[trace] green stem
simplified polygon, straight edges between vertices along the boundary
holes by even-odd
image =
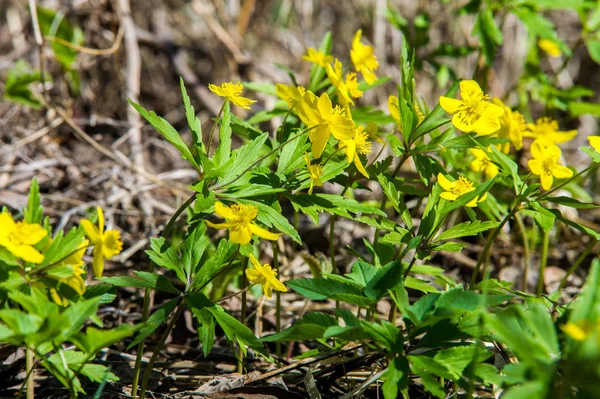
[[[31,349],[27,347],[26,350],[26,368],[27,372],[26,383],[26,399],[34,399],[35,392],[34,391],[34,380],[33,376],[34,364],[34,354]]]
[[[598,242],[597,240],[592,238],[592,240],[588,244],[584,250],[578,257],[574,262],[567,272],[565,276],[562,280],[558,288],[560,290],[565,287],[569,277],[570,277],[593,250]]]
[[[530,267],[530,254],[529,241],[527,236],[525,227],[521,216],[517,213],[515,217],[521,238],[524,252],[524,268],[522,280],[522,291],[527,292],[527,284]]]
[[[131,396],[136,397],[141,369],[141,364],[145,342],[145,339],[143,339],[138,343],[134,370],[134,374],[132,384],[132,389]],[[149,316],[150,301],[151,293],[151,289],[146,287],[144,295],[143,307],[142,316],[142,323],[146,323]],[[154,263],[151,261],[148,269],[149,273],[153,273],[154,269]]]
[[[241,303],[240,322],[244,325],[246,325],[247,301],[247,293],[244,289],[247,287],[246,271],[249,258],[245,257],[242,263],[241,285],[241,289],[243,290],[241,297]],[[238,361],[237,370],[239,374],[243,373],[244,357],[244,351],[243,344],[239,343],[238,352]]]
[[[536,293],[539,298],[542,295],[544,286],[544,273],[546,268],[547,262],[548,253],[549,245],[549,239],[550,231],[544,231],[542,244],[540,264]]]
[[[495,239],[504,226],[512,216],[513,216],[518,212],[519,206],[518,201],[513,207],[513,208],[504,218],[492,233],[479,257],[469,285],[469,289],[472,289],[475,285],[480,270],[482,265],[487,257],[489,251]]]
[[[277,334],[281,331],[281,292],[277,291],[275,292],[276,302],[276,324],[275,326]],[[272,241],[273,259],[273,267],[277,277],[280,278],[280,271],[278,257],[278,248],[277,241]],[[282,354],[281,342],[277,340],[276,345],[276,354],[280,359]]]
[[[170,232],[173,227],[174,224],[182,213],[194,202],[196,197],[196,193],[194,193],[180,206],[169,220],[162,233],[162,236],[166,238]]]
[[[331,260],[332,266],[332,270],[337,269],[335,257],[335,248],[334,243],[335,227],[336,215],[332,213],[330,220],[329,243],[329,252]],[[343,190],[340,195],[343,198],[349,188],[350,183],[353,177],[349,175],[346,183]],[[338,269],[339,274],[341,275],[342,271]]]
[[[222,113],[224,109],[224,107],[228,100],[225,100],[222,105],[219,112],[217,117],[212,127],[209,137],[209,139],[206,152],[206,156],[209,156],[210,151],[213,139],[214,133],[216,129],[216,126],[219,124]]]
[[[185,308],[185,302],[181,301],[179,304],[175,313],[168,325],[167,328],[161,337],[146,367],[143,377],[142,384],[139,397],[144,399],[147,388],[149,381],[150,376],[152,372],[153,366],[168,337],[173,329],[177,321],[183,312]]]

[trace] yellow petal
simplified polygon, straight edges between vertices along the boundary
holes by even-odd
[[[455,114],[459,109],[462,104],[462,102],[461,101],[456,99],[443,96],[441,96],[439,100],[441,108],[448,113],[453,114]]]
[[[316,127],[309,131],[309,138],[312,143],[312,154],[314,159],[320,158],[322,153],[326,146],[329,139],[331,133],[328,125],[324,124]]]
[[[278,291],[283,292],[287,292],[287,288],[285,286],[282,282],[275,278],[271,278],[273,279],[269,279],[268,283],[272,286],[272,288]]]
[[[533,159],[528,161],[528,165],[531,172],[535,175],[541,175],[542,173],[542,162],[539,160]]]
[[[24,261],[37,264],[42,262],[44,258],[43,254],[42,254],[33,247],[29,245],[9,245],[5,247],[12,253],[12,254],[18,258],[23,259]]]
[[[459,83],[460,89],[460,94],[462,99],[467,100],[474,96],[478,95],[482,93],[481,89],[477,82],[473,80],[464,80]]]
[[[452,190],[454,187],[454,182],[452,182],[446,178],[443,174],[439,173],[438,172],[437,180],[438,178],[438,183],[441,185],[444,190]]]
[[[354,138],[354,124],[353,120],[348,117],[340,115],[333,115],[331,125],[331,132],[337,140],[348,140]]]
[[[530,148],[530,151],[534,159],[541,160],[543,161],[545,148],[540,141],[536,140],[532,144]]]
[[[458,197],[459,196],[450,192],[442,192],[440,195],[440,197],[447,200],[452,201],[456,200]]]
[[[464,114],[465,111],[459,111],[453,115],[452,122],[453,125],[460,130],[467,133],[472,132],[474,129],[474,124],[468,123],[469,120],[467,115]]]
[[[590,144],[596,151],[600,152],[600,136],[592,136],[588,137]]]
[[[567,167],[566,167],[562,165],[556,165],[554,169],[552,171],[553,177],[557,178],[558,179],[565,179],[569,178],[573,176],[573,171]]]
[[[263,285],[263,290],[265,295],[269,300],[272,296],[272,288],[270,284],[266,283],[264,284]]]
[[[205,220],[205,223],[209,226],[216,229],[228,229],[233,227],[237,225],[236,223],[213,223],[207,220]]]
[[[34,245],[38,243],[42,240],[48,235],[48,231],[38,224],[30,224],[23,222],[18,222],[17,225],[19,234],[19,238],[22,243],[28,245]]]
[[[332,103],[327,93],[323,93],[319,98],[318,100],[317,107],[321,117],[328,121],[331,121],[332,117],[333,110]]]
[[[235,96],[230,98],[231,102],[235,105],[241,108],[247,109],[251,109],[250,105],[258,101],[252,100],[248,98],[239,96]]]
[[[377,77],[375,73],[370,70],[366,69],[363,69],[362,72],[364,78],[367,83],[371,84],[376,82],[377,81]]]
[[[102,277],[104,268],[104,258],[103,253],[102,246],[96,246],[93,251],[93,271],[96,278],[98,279]]]
[[[222,203],[218,201],[218,202],[215,203],[215,213],[220,217],[228,220],[235,219],[236,216],[232,209]]]
[[[102,208],[98,206],[97,209],[98,225],[98,229],[101,235],[104,230],[105,220]]]
[[[345,140],[341,143],[343,143],[343,147],[346,154],[348,163],[352,162],[355,156],[356,152],[356,142],[353,140]]]
[[[550,174],[548,174],[542,173],[540,176],[541,183],[544,190],[549,190],[552,186],[553,180],[553,176]]]
[[[250,228],[238,225],[230,230],[229,238],[231,242],[238,244],[243,244],[241,245],[247,244],[251,241],[252,235]]]
[[[565,333],[566,334],[573,339],[579,341],[584,341],[587,337],[588,334],[581,327],[576,324],[572,322],[568,322],[560,327]]]
[[[276,240],[283,234],[272,233],[266,230],[255,224],[250,223],[249,227],[250,231],[256,235],[262,238],[269,240]]]
[[[388,99],[388,109],[390,113],[390,114],[397,123],[401,123],[399,109],[399,102],[398,97],[394,96],[389,96]]]
[[[100,242],[101,242],[101,234],[97,226],[96,226],[88,220],[87,219],[83,219],[79,222],[83,228],[86,235],[89,239],[92,244],[95,245]]]
[[[261,267],[260,263],[255,256],[251,253],[250,255],[249,253],[249,259],[254,267],[259,268]]]
[[[247,277],[250,282],[254,284],[260,283],[262,276],[258,271],[253,268],[247,268],[245,271]]]
[[[369,177],[369,176],[361,161],[357,153],[354,158],[354,164],[359,172],[368,179]]]

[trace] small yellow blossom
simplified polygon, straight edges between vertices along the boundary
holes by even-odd
[[[554,42],[550,40],[544,39],[540,39],[538,42],[538,46],[547,54],[552,57],[559,57],[563,54],[559,46]]]
[[[356,71],[362,74],[366,82],[370,84],[376,82],[377,78],[374,72],[379,66],[378,60],[374,54],[374,48],[368,45],[364,45],[361,41],[362,30],[358,30],[355,34],[353,40],[350,54],[353,65],[354,64]]]
[[[470,167],[474,172],[485,173],[487,178],[492,178],[498,174],[498,168],[491,160],[488,156],[483,150],[475,148],[471,148],[470,151],[476,158],[471,162]]]
[[[363,92],[358,89],[358,84],[356,76],[356,73],[350,73],[346,74],[344,82],[342,68],[342,63],[336,59],[333,67],[327,63],[326,67],[326,71],[329,79],[332,84],[337,90],[340,101],[343,104],[350,104],[354,105],[354,102],[352,98],[359,98],[362,96]]]
[[[541,142],[536,140],[532,144],[530,149],[533,159],[529,160],[528,165],[532,173],[540,176],[541,183],[544,190],[549,190],[553,183],[553,178],[563,179],[572,177],[573,171],[562,165],[560,165],[561,151],[559,147],[553,144],[546,146]]]
[[[268,240],[277,240],[281,234],[272,233],[253,223],[258,213],[258,208],[249,204],[233,204],[230,208],[220,202],[215,202],[215,213],[220,217],[226,219],[226,223],[214,223],[206,221],[207,225],[217,229],[229,229],[230,233],[229,237],[232,242],[238,244],[246,244],[250,242],[253,234]]]
[[[34,246],[44,239],[49,234],[40,224],[30,224],[23,221],[15,222],[9,212],[0,212],[0,246],[5,248],[13,255],[18,258],[22,259],[27,262],[36,263],[41,263],[44,257]]]
[[[460,93],[462,100],[446,97],[444,96],[440,97],[440,106],[445,111],[453,115],[452,124],[457,128],[465,132],[475,132],[479,135],[489,135],[497,132],[500,128],[499,118],[503,113],[502,108],[497,105],[490,103],[488,94],[484,94],[477,82],[470,80],[463,80],[460,84]]]
[[[307,90],[301,86],[289,86],[282,84],[276,84],[276,92],[277,96],[286,101],[291,109],[295,109],[299,105],[302,103],[304,94]]]
[[[600,152],[600,136],[589,136],[588,139],[590,143],[590,144],[596,151]]]
[[[579,325],[570,321],[565,324],[560,326],[561,330],[567,335],[573,339],[577,341],[583,341],[587,339],[591,332],[589,326],[584,326],[583,328]]]
[[[527,129],[527,125],[524,117],[519,111],[512,111],[510,107],[506,106],[500,99],[495,98],[491,101],[500,107],[504,110],[504,114],[499,119],[501,127],[496,133],[497,137],[509,139],[517,151],[523,147],[523,135]],[[510,143],[499,144],[498,149],[507,155],[510,151]]]
[[[307,55],[303,56],[303,60],[310,62],[322,67],[325,67],[333,61],[333,57],[317,50],[313,48],[307,48]]]
[[[443,174],[439,173],[437,177],[438,177],[438,181],[441,186],[445,191],[441,193],[440,197],[449,201],[454,201],[463,195],[473,191],[476,189],[473,185],[473,183],[464,177],[459,177],[459,179],[455,181],[451,181],[444,176]],[[482,196],[474,199],[465,206],[471,207],[475,207],[480,202],[484,201],[487,197],[487,192]]]
[[[96,278],[101,278],[104,270],[104,260],[113,257],[121,252],[123,244],[120,238],[120,232],[116,230],[104,230],[104,223],[105,221],[102,209],[97,206],[98,226],[94,225],[91,221],[83,218],[80,222],[90,242],[94,246],[93,253],[93,270]]]
[[[537,120],[535,124],[528,124],[527,129],[524,133],[524,136],[535,139],[545,146],[560,144],[567,142],[575,138],[578,132],[577,130],[559,131],[559,126],[557,121],[547,117],[542,117]]]
[[[256,100],[252,100],[241,96],[243,89],[243,85],[239,82],[235,83],[231,82],[226,82],[218,86],[211,84],[208,85],[209,90],[210,90],[219,96],[225,98],[230,101],[235,105],[245,109],[250,109],[250,105],[256,102]]]
[[[271,299],[273,290],[283,292],[287,292],[287,289],[283,283],[277,279],[277,272],[271,268],[270,264],[261,265],[254,255],[250,253],[249,258],[253,267],[245,269],[246,275],[249,281],[254,284],[260,284],[262,287],[266,297]]]
[[[340,148],[343,148],[347,156],[347,162],[354,162],[357,170],[367,178],[370,178],[362,163],[359,155],[365,155],[371,152],[371,143],[368,139],[368,134],[362,125],[354,129],[354,134],[353,138],[346,140],[341,140],[340,144]]]
[[[84,295],[86,287],[83,277],[85,271],[83,257],[87,248],[90,243],[87,239],[83,239],[77,250],[62,261],[57,265],[70,265],[73,269],[73,274],[68,277],[59,279],[60,282],[67,285],[80,295]],[[52,288],[50,291],[51,296],[58,305],[65,306],[68,304],[68,300],[61,297],[56,289]]]
[[[308,173],[309,171],[310,186],[307,194],[312,194],[314,186],[322,186],[321,178],[323,174],[322,166],[318,164],[311,165],[311,161],[308,153],[305,153],[304,158],[306,162]]]
[[[306,124],[309,129],[308,135],[312,143],[312,154],[315,159],[320,157],[331,135],[332,135],[338,140],[347,140],[352,138],[354,134],[354,122],[346,113],[343,109],[338,106],[334,108],[330,99],[327,93],[323,93],[320,97],[316,97],[312,92],[307,91],[304,96],[304,100],[299,111],[299,118]]]

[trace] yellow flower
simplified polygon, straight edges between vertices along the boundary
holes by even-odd
[[[249,204],[235,204],[229,207],[220,202],[215,202],[215,213],[220,217],[226,219],[226,223],[214,223],[206,221],[207,225],[217,229],[229,229],[230,233],[229,237],[231,242],[239,244],[246,244],[250,242],[253,234],[265,239],[272,240],[277,240],[281,234],[272,233],[253,223],[258,213],[258,208]]]
[[[541,142],[536,140],[532,144],[530,149],[533,159],[529,160],[528,165],[532,173],[540,176],[541,183],[544,190],[549,190],[551,187],[553,182],[553,178],[563,179],[572,177],[573,171],[566,167],[559,164],[561,155],[561,151],[559,147],[553,144],[546,146]]]
[[[358,89],[358,85],[356,73],[346,73],[345,82],[342,76],[342,63],[336,59],[334,63],[334,67],[328,64],[326,66],[326,71],[329,79],[332,84],[337,90],[340,101],[343,104],[355,104],[351,97],[358,98],[362,96],[363,92]]]
[[[314,186],[322,186],[321,178],[323,174],[322,166],[318,164],[312,165],[311,164],[310,158],[308,153],[305,153],[304,158],[306,162],[308,173],[309,171],[310,186],[307,194],[312,194]]]
[[[0,212],[0,246],[4,247],[13,255],[18,258],[22,259],[27,262],[36,263],[41,263],[45,256],[39,252],[34,246],[44,239],[49,234],[40,224],[30,224],[23,221],[17,222],[14,221],[11,214],[7,212]]]
[[[58,264],[61,265],[70,265],[73,269],[73,274],[68,277],[59,279],[60,282],[67,285],[80,295],[84,295],[86,287],[83,277],[85,273],[84,262],[82,258],[89,244],[88,239],[83,239],[77,251],[73,253]],[[58,305],[65,306],[68,304],[68,300],[61,297],[56,289],[52,288],[50,291],[51,296]]]
[[[277,96],[286,101],[291,109],[295,108],[302,103],[304,94],[307,90],[301,86],[289,86],[282,84],[276,84],[276,92]]]
[[[527,129],[524,133],[525,137],[533,138],[538,141],[546,147],[555,144],[561,144],[569,141],[576,137],[578,130],[563,131],[559,131],[559,126],[557,121],[547,117],[542,117],[537,120],[535,125],[533,124],[528,124]]]
[[[208,85],[209,90],[213,92],[219,96],[225,98],[230,101],[235,105],[245,109],[250,109],[250,105],[256,102],[256,100],[252,100],[248,98],[243,97],[240,95],[243,90],[243,86],[240,82],[234,83],[230,82],[226,82],[218,86],[211,84]]]
[[[453,115],[452,122],[455,127],[465,132],[475,132],[479,135],[489,135],[496,132],[500,129],[499,117],[503,114],[502,108],[489,102],[489,96],[483,93],[479,85],[474,80],[463,80],[460,84],[460,93],[462,100],[455,99],[444,96],[440,97],[440,106],[445,111]]]
[[[104,216],[101,208],[97,206],[98,226],[94,225],[91,221],[83,218],[80,222],[90,242],[94,246],[93,253],[93,270],[96,278],[101,278],[104,270],[104,260],[112,257],[120,253],[122,250],[123,243],[120,239],[120,232],[116,230],[104,230]]]
[[[521,113],[517,111],[513,111],[498,98],[495,98],[491,101],[503,109],[504,113],[499,119],[501,128],[496,133],[498,137],[510,139],[516,150],[521,150],[523,143],[523,135],[527,128],[525,119]],[[498,149],[507,155],[510,151],[510,143],[499,144]]]
[[[554,42],[550,40],[544,39],[540,39],[538,42],[538,46],[546,53],[552,57],[559,57],[563,54],[559,46]]]
[[[600,152],[600,136],[589,136],[588,139],[590,143],[590,144],[596,151]]]
[[[245,272],[249,281],[254,284],[260,284],[262,287],[266,297],[271,299],[273,290],[283,292],[287,292],[287,289],[283,283],[277,279],[277,272],[271,268],[270,264],[260,265],[259,261],[255,258],[253,254],[249,254],[249,258],[253,266],[252,268],[247,268]]]
[[[459,177],[459,179],[455,181],[451,181],[439,172],[438,176],[438,181],[441,186],[445,191],[441,194],[440,197],[449,201],[454,201],[463,195],[475,190],[474,184],[464,177]],[[487,197],[487,192],[482,196],[474,199],[465,206],[472,207],[477,206],[477,203],[484,201]]]
[[[313,48],[307,48],[307,55],[303,56],[303,60],[313,63],[319,66],[324,67],[333,61],[333,57],[329,55],[323,53]]]
[[[362,125],[354,129],[354,134],[353,138],[346,140],[341,140],[340,144],[340,148],[343,148],[347,156],[347,162],[353,162],[360,173],[369,178],[368,174],[361,162],[359,155],[365,155],[371,152],[371,143],[368,139],[368,134]]]
[[[358,30],[355,34],[353,39],[351,52],[350,53],[351,59],[357,72],[361,73],[367,83],[373,83],[378,79],[374,72],[379,66],[377,58],[374,54],[374,50],[371,46],[362,44],[361,41],[362,30]]]
[[[484,172],[487,178],[492,178],[498,174],[498,168],[491,160],[483,150],[474,148],[470,148],[470,152],[475,156],[475,160],[472,161],[470,165],[471,170],[480,173]]]
[[[570,321],[565,324],[560,326],[561,330],[567,335],[573,339],[577,341],[583,341],[587,339],[591,332],[591,328],[588,326],[581,326]]]
[[[351,139],[354,134],[354,123],[350,117],[346,116],[345,111],[338,106],[334,108],[328,95],[324,92],[318,99],[312,92],[308,91],[304,94],[304,98],[299,115],[300,119],[306,124],[309,129],[308,135],[312,143],[312,154],[315,159],[320,157],[332,133],[337,140],[344,140]]]

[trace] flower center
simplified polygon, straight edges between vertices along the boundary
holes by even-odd
[[[234,221],[244,224],[248,224],[256,218],[258,212],[257,208],[251,205],[247,204],[235,204],[231,206],[231,208],[237,219]]]
[[[355,130],[354,140],[356,144],[356,149],[358,153],[363,155],[367,154],[371,152],[371,143],[368,139],[368,134],[363,130],[365,129],[361,126]]]
[[[551,175],[553,170],[555,169],[558,163],[556,159],[550,157],[543,160],[542,165],[543,173],[547,175]]]
[[[467,179],[461,176],[455,183],[453,190],[452,188],[452,193],[459,196],[472,191],[474,190],[473,183],[471,182]]]
[[[472,125],[479,119],[480,119],[488,105],[489,97],[487,94],[479,93],[472,93],[467,99],[463,99],[462,104],[459,109],[460,109],[460,118],[462,122],[468,125]]]

